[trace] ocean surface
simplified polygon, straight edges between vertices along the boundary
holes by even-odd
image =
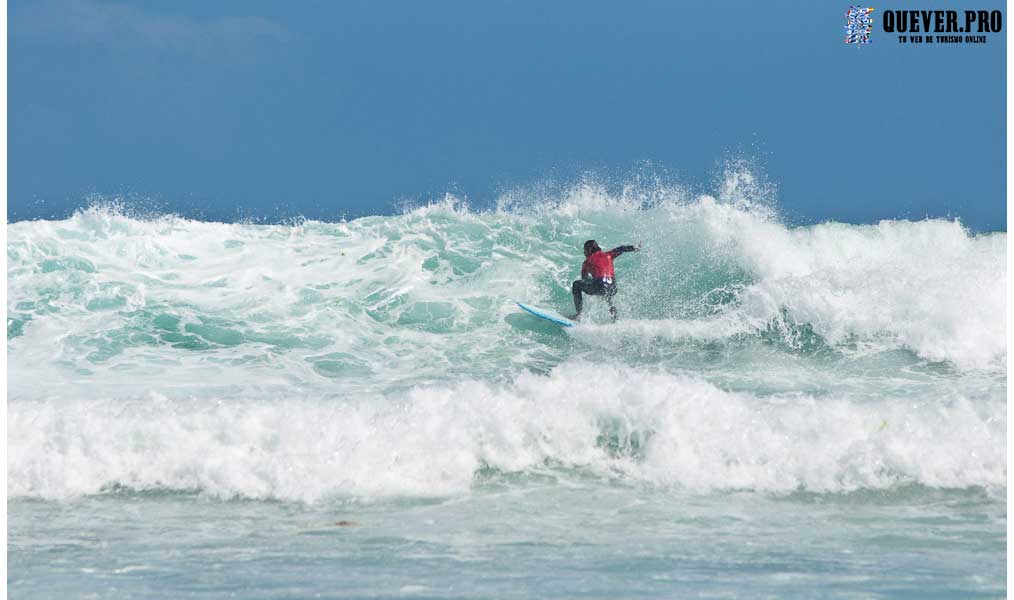
[[[12,598],[240,597],[589,598],[994,598],[1006,595],[1006,233],[971,233],[957,221],[936,220],[792,226],[770,204],[749,199],[749,180],[738,175],[711,195],[634,188],[614,194],[589,183],[537,201],[503,198],[495,209],[477,211],[452,198],[398,214],[340,222],[214,223],[95,205],[64,220],[7,224],[8,398],[7,413],[8,591]],[[593,297],[583,324],[568,331],[519,311],[515,300],[571,313],[570,285],[580,272],[582,242],[593,237],[605,248],[643,242],[643,251],[617,258],[619,322]]]

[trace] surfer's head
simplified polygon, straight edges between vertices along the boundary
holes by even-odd
[[[601,249],[595,240],[587,240],[584,244],[584,256],[588,257],[597,252],[601,251]]]

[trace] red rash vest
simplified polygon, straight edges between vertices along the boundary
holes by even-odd
[[[586,277],[590,275],[595,279],[608,278],[613,279],[615,275],[613,263],[614,251],[599,251],[594,253],[584,261],[581,272],[582,278]]]

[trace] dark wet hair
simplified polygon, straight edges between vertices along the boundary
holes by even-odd
[[[601,249],[595,240],[587,240],[584,244],[584,250],[586,254],[589,253],[590,248],[592,252],[596,252],[601,251]]]

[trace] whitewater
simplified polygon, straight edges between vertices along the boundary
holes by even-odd
[[[503,197],[496,207],[480,211],[453,197],[395,214],[335,222],[213,223],[98,204],[65,219],[7,224],[9,592],[23,597],[168,595],[285,597],[329,591],[323,595],[458,597],[597,597],[670,595],[816,597],[995,596],[1006,591],[1006,233],[972,233],[957,220],[887,220],[871,224],[787,224],[772,204],[748,197],[749,175],[738,174],[709,196],[673,188],[612,191],[588,182],[540,200]],[[608,247],[641,242],[643,250],[616,259],[618,323],[594,297],[580,326],[566,330],[520,312],[515,300],[568,312],[586,238]]]

